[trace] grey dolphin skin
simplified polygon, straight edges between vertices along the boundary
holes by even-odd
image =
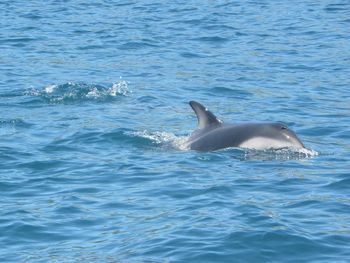
[[[198,123],[198,127],[191,135],[187,143],[187,145],[190,149],[200,151],[212,151],[230,147],[236,147],[261,150],[268,149],[280,149],[285,148],[300,149],[304,148],[304,146],[295,133],[286,126],[280,123],[252,123],[230,124],[225,124],[220,120],[211,112],[198,102],[190,101],[189,104],[197,115]]]

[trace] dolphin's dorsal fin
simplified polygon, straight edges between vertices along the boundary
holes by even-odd
[[[222,121],[218,119],[215,115],[202,105],[199,103],[195,101],[190,101],[189,103],[192,108],[196,114],[197,115],[198,123],[198,128],[204,128],[212,124],[218,124],[222,123]]]

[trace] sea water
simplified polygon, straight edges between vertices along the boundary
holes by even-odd
[[[350,5],[348,1],[170,1],[36,1],[2,0],[0,7],[0,262],[348,262],[350,258],[350,35]],[[196,118],[188,104],[191,99],[201,102],[221,119],[230,123],[246,121],[282,121],[296,132],[307,148],[307,152],[230,149],[205,153],[188,150],[184,145],[189,135],[196,127]]]

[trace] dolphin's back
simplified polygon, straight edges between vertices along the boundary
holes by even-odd
[[[231,147],[235,147],[259,149],[279,149],[287,147],[300,148],[304,148],[304,146],[294,132],[281,123],[252,123],[230,124],[225,124],[206,108],[198,102],[191,101],[190,104],[197,116],[198,120],[198,128],[193,132],[188,141],[187,145],[189,149],[200,151],[211,151]]]
[[[249,138],[254,136],[254,129],[249,129],[255,124],[243,124],[239,125],[229,124],[220,124],[215,126],[197,130],[189,137],[189,145],[190,149],[200,151],[212,151],[224,148],[231,147],[238,147],[245,141]]]

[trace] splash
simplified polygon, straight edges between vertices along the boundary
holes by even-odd
[[[316,151],[311,149],[303,148],[296,151],[298,152],[298,153],[305,156],[306,157],[315,157],[319,155],[320,154]]]
[[[78,101],[91,100],[96,100],[101,101],[106,100],[120,96],[128,96],[132,94],[132,91],[128,87],[128,82],[124,80],[119,80],[121,81],[113,83],[111,87],[107,87],[100,85],[81,83],[68,82],[68,83],[59,85],[53,84],[48,85],[42,89],[37,89],[33,88],[28,90],[23,94],[30,96],[38,97],[42,99],[51,103],[62,103]]]
[[[130,135],[145,138],[150,140],[155,144],[166,148],[170,148],[185,151],[185,150],[189,150],[186,143],[189,137],[185,136],[176,136],[175,134],[166,132],[150,132],[146,130],[145,130],[141,132],[131,132]]]
[[[244,155],[242,159],[247,160],[297,160],[316,157],[320,154],[316,151],[304,148],[302,149],[286,148],[282,148],[284,149],[273,150],[275,149],[263,150],[245,149],[241,149],[244,153]]]
[[[121,82],[114,83],[110,89],[109,88],[108,93],[112,96],[116,96],[120,95],[127,96],[131,94],[132,92],[128,87],[128,83],[125,81],[119,81]]]
[[[53,91],[59,86],[55,85],[49,85],[47,86],[46,86],[44,90],[47,94],[55,92]]]

